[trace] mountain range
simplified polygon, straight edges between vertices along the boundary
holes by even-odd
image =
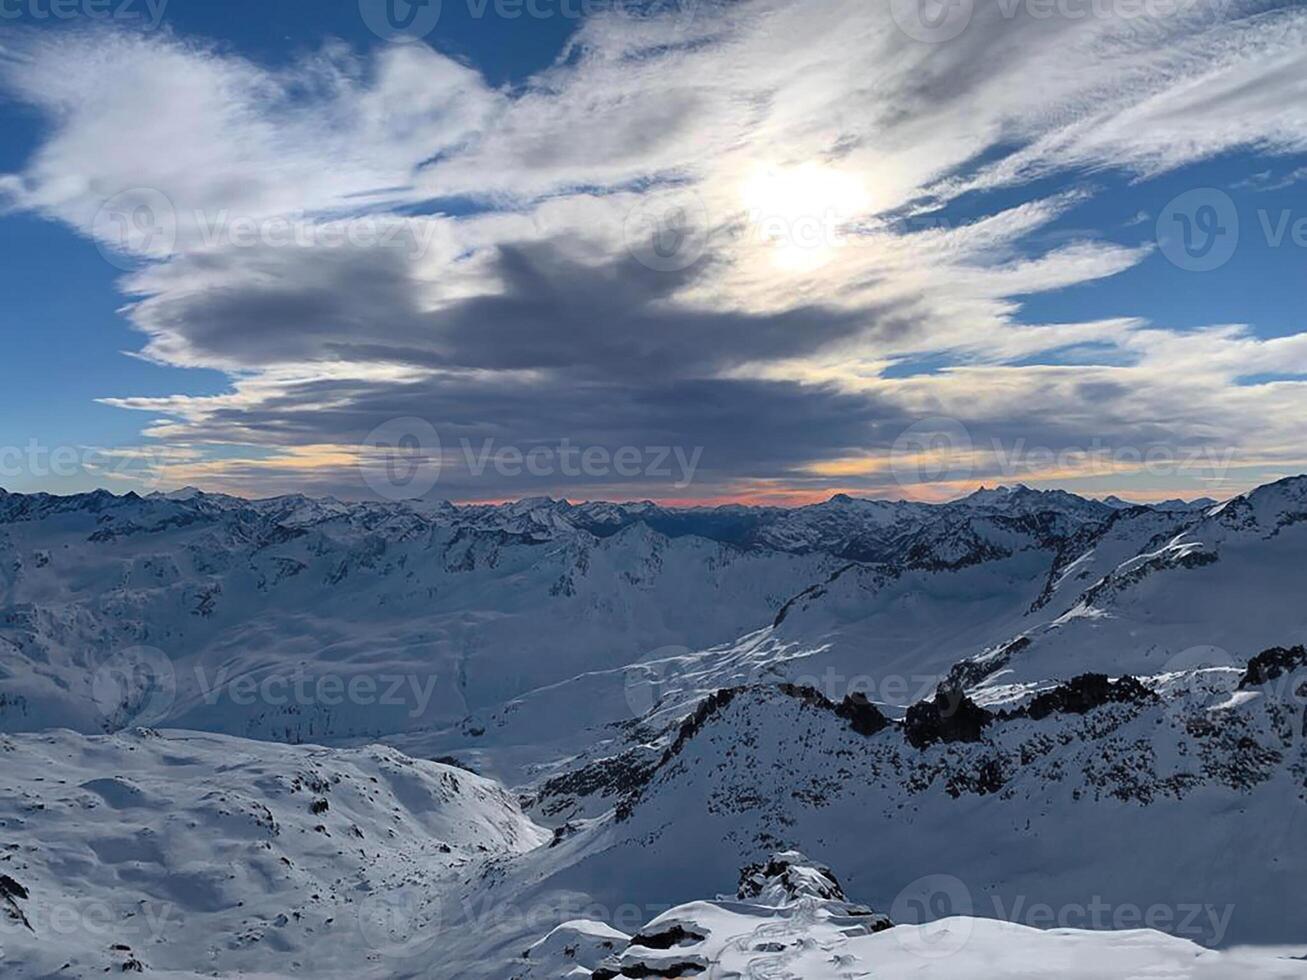
[[[530,499],[507,504],[357,503],[293,496],[253,501],[191,489],[165,494],[0,495],[0,751],[15,781],[0,793],[0,822],[11,840],[0,856],[4,966],[41,977],[69,962],[86,975],[133,961],[158,972],[454,977],[679,975],[623,952],[644,925],[783,853],[804,852],[800,867],[838,868],[841,886],[887,914],[886,936],[958,917],[970,939],[944,957],[919,956],[923,975],[966,975],[1004,942],[1056,942],[990,927],[1084,929],[1066,949],[1093,949],[1101,929],[1143,929],[1184,976],[1224,976],[1232,961],[1200,949],[1263,946],[1246,976],[1307,976],[1299,883],[1307,869],[1307,664],[1303,569],[1307,567],[1307,477],[1291,477],[1229,500],[1136,505],[1023,487],[984,489],[946,505],[836,497],[808,507],[699,507]],[[803,906],[801,930],[784,914],[765,974],[736,940],[754,934],[760,913],[727,903],[709,915],[711,934],[749,929],[687,955],[701,976],[777,976],[831,938],[832,910]],[[57,908],[98,901],[117,921],[143,903],[179,920],[134,941],[48,943]],[[800,976],[858,976],[901,969],[878,929],[850,942],[848,970]]]

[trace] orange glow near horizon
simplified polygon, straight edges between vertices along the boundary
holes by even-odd
[[[489,505],[511,503],[527,497],[548,495],[575,503],[604,500],[617,503],[650,500],[667,507],[711,507],[735,504],[761,506],[798,507],[825,502],[838,493],[861,499],[942,503],[962,498],[982,487],[1024,483],[1036,489],[1061,489],[1091,499],[1115,495],[1132,502],[1147,503],[1180,497],[1228,499],[1266,480],[1240,484],[1227,478],[1206,487],[1128,487],[1128,477],[1141,475],[1139,469],[1121,466],[1104,473],[1066,466],[1019,474],[991,474],[991,461],[974,454],[962,459],[925,454],[896,461],[897,466],[929,472],[959,465],[959,476],[931,483],[895,482],[891,477],[896,470],[882,455],[851,456],[813,462],[795,473],[798,482],[827,478],[832,482],[798,487],[781,478],[735,480],[706,493],[695,494],[692,487],[669,494],[649,493],[649,485],[628,490],[613,485],[584,490],[571,486],[535,489],[523,486],[520,492],[505,493],[502,488],[482,495],[451,490],[451,502],[460,505]],[[345,485],[357,475],[358,447],[320,444],[291,447],[271,456],[164,461],[155,472],[155,481],[143,489],[194,486],[213,492],[255,499],[285,494],[330,495],[322,486]],[[856,486],[857,478],[885,477],[886,482],[877,486]],[[439,483],[426,497],[441,500]],[[1077,483],[1093,483],[1092,487],[1078,488]],[[368,499],[347,494],[346,499]]]

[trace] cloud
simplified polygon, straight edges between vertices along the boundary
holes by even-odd
[[[389,419],[416,415],[435,425],[446,451],[466,439],[507,445],[678,446],[704,450],[694,493],[705,497],[789,489],[899,491],[887,464],[898,434],[922,417],[961,419],[982,453],[967,473],[991,471],[997,444],[1072,449],[1101,439],[1132,446],[1237,446],[1249,463],[1296,465],[1304,389],[1293,381],[1249,386],[1247,376],[1307,370],[1301,335],[1262,341],[1242,326],[1180,332],[1121,316],[1062,323],[1021,323],[1022,298],[1112,277],[1145,262],[1153,248],[1086,232],[1072,241],[1044,235],[1050,225],[1102,193],[1084,175],[1114,169],[1140,180],[1238,148],[1263,156],[1307,149],[1307,119],[1284,109],[1303,100],[1306,11],[1235,1],[1221,18],[1200,4],[1169,14],[1101,4],[1095,17],[1033,17],[1025,4],[982,5],[959,38],[928,45],[905,36],[887,3],[755,1],[700,10],[695,18],[599,14],[584,23],[558,63],[513,92],[490,87],[475,70],[421,45],[387,45],[364,55],[334,44],[276,71],[187,38],[107,32],[14,33],[0,50],[0,85],[45,112],[51,127],[22,172],[0,177],[7,205],[67,223],[128,265],[123,313],[146,337],[141,355],[164,364],[222,369],[233,383],[222,396],[106,397],[108,404],[149,412],[148,437],[185,453],[170,477],[248,492],[298,487],[367,495],[354,465],[369,432]],[[469,473],[454,460],[441,476],[448,496],[512,496],[522,491],[672,495],[657,479],[510,479]],[[889,369],[913,361],[939,365],[905,378]],[[903,216],[947,215],[940,227],[917,227]],[[1070,189],[1051,196],[1034,181],[1053,176]]]

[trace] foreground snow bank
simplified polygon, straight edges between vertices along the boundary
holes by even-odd
[[[672,909],[648,923],[620,952],[591,969],[584,960],[543,942],[527,953],[530,964],[523,978],[559,980],[695,977],[728,980],[755,978],[822,980],[877,976],[991,980],[995,978],[1042,978],[1055,976],[1079,980],[1163,976],[1171,980],[1307,977],[1307,963],[1269,955],[1214,951],[1150,930],[1099,932],[1064,929],[1046,931],[996,920],[955,916],[920,925],[893,925],[887,917],[847,901],[831,871],[796,852],[783,852],[764,865],[745,868],[736,898],[695,902]]]

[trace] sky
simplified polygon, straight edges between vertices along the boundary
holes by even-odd
[[[346,498],[500,500],[545,494],[577,499],[805,503],[833,495],[947,500],[983,485],[1022,483],[1139,500],[1226,496],[1307,468],[1307,336],[1300,318],[1307,231],[1307,5],[1260,0],[391,0],[0,0],[0,485],[9,491],[166,490],[188,486],[255,497],[295,491]]]

